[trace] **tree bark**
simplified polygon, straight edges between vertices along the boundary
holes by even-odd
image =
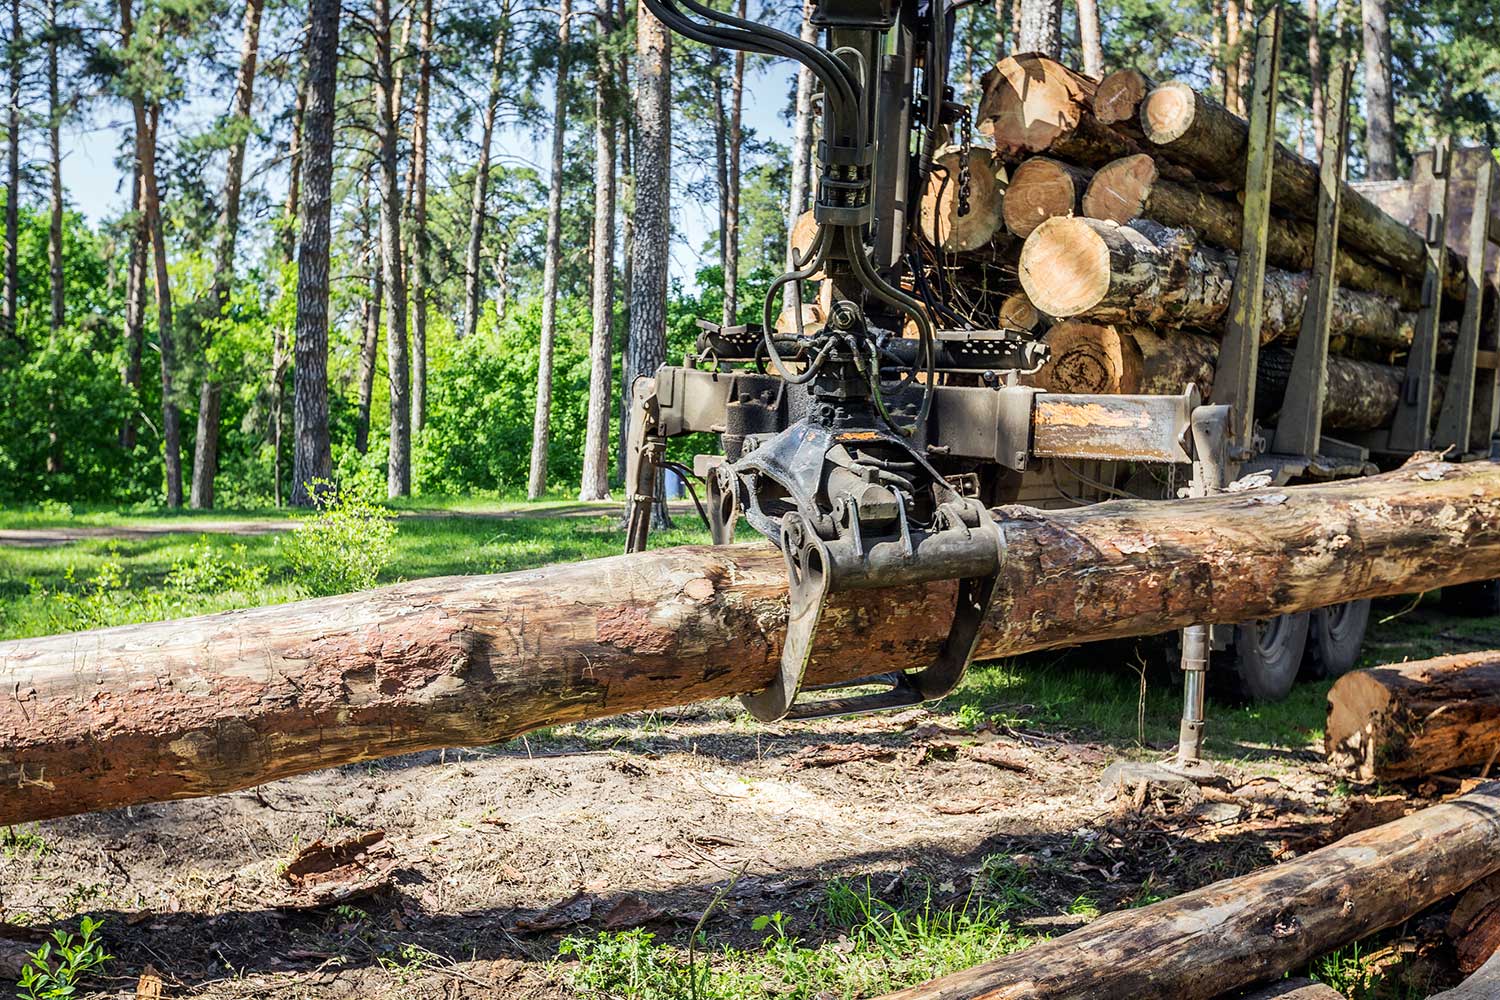
[[[1321,50],[1319,0],[1305,0],[1308,38],[1307,49],[1308,67],[1308,78],[1310,94],[1309,110],[1312,121],[1313,155],[1309,158],[1316,162],[1321,160],[1324,137],[1323,71]]]
[[[1363,780],[1392,781],[1426,776],[1458,767],[1484,765],[1500,746],[1500,652],[1477,652],[1358,670],[1339,679],[1329,692],[1325,746],[1330,760],[1344,771]]]
[[[1243,119],[1183,83],[1174,81],[1155,88],[1141,105],[1140,120],[1145,135],[1161,155],[1208,180],[1222,180],[1238,189],[1243,183],[1249,126]],[[1426,247],[1422,236],[1396,220],[1346,183],[1341,183],[1340,241],[1378,263],[1383,263],[1420,282],[1426,263]],[[1273,168],[1272,201],[1281,210],[1308,220],[1314,219],[1319,181],[1317,166],[1277,144]],[[1444,292],[1459,302],[1465,297],[1463,260],[1450,250]]]
[[[554,108],[542,298],[542,313],[531,453],[527,494],[532,501],[540,498],[546,493],[550,434],[550,415],[553,391],[553,370],[560,259],[563,172],[566,131],[568,54],[571,24],[571,0],[559,0],[558,62],[554,94]]]
[[[427,192],[432,66],[433,0],[425,0],[420,28],[418,86],[413,117],[411,214],[412,228],[411,293],[413,310],[411,339],[412,373],[410,422],[413,432],[420,432],[425,422],[427,366],[427,317],[429,237],[427,221]]]
[[[1242,48],[1241,9],[1239,0],[1224,0],[1224,47],[1223,58],[1225,83],[1223,98],[1223,105],[1238,114],[1244,114],[1244,105],[1241,94],[1240,53]],[[1248,79],[1243,85],[1249,86]]]
[[[1453,989],[1432,996],[1429,1000],[1491,1000],[1500,994],[1500,952],[1496,952],[1489,960],[1461,984]]]
[[[590,377],[580,501],[609,500],[608,477],[610,464],[609,439],[612,381],[615,231],[615,165],[616,149],[615,94],[610,83],[614,70],[608,44],[616,25],[607,13],[596,21],[595,114],[595,190],[593,232],[593,272],[592,333],[590,347]]]
[[[250,129],[260,27],[264,0],[248,0],[244,18],[242,48],[231,109],[225,126],[233,132],[228,152],[214,256],[214,273],[207,303],[199,304],[199,330],[203,365],[208,374],[200,381],[194,456],[189,505],[200,510],[214,506],[214,478],[217,472],[221,395],[221,387],[213,375],[207,353],[212,343],[213,323],[223,312],[232,290],[244,162]]]
[[[297,222],[301,197],[302,146],[303,119],[307,100],[307,74],[304,66],[293,111],[293,127],[288,150],[289,170],[287,194],[281,229],[278,239],[281,248],[283,269],[295,262]],[[273,348],[270,378],[270,421],[272,444],[272,484],[274,505],[279,509],[283,503],[282,484],[283,419],[286,371],[290,360],[284,328],[278,323],[273,332]]]
[[[666,358],[665,328],[670,226],[671,40],[666,29],[642,3],[637,12],[636,126],[638,142],[634,151],[634,232],[631,249],[633,275],[630,286],[629,340],[626,347],[622,395],[629,400],[635,379],[653,374]],[[653,513],[653,528],[667,523],[664,503],[658,502]],[[628,438],[629,411],[622,421],[622,442]],[[628,495],[626,504],[634,504],[635,498]]]
[[[742,124],[745,66],[745,51],[739,50],[734,54],[730,91],[730,108],[728,120],[728,134],[729,146],[727,168],[728,178],[726,205],[723,227],[725,238],[723,289],[724,296],[723,325],[730,326],[737,324],[740,241],[740,193],[743,134]],[[747,17],[747,0],[739,0],[737,15],[742,19]]]
[[[758,690],[776,673],[785,618],[786,576],[780,553],[763,544],[669,549],[512,574],[415,581],[353,595],[70,635],[0,643],[0,676],[15,696],[0,703],[0,824],[232,790],[308,770],[426,748],[497,743],[532,728]],[[1174,629],[1195,622],[1243,621],[1354,600],[1500,576],[1500,465],[1422,461],[1379,477],[1175,502],[1112,502],[1069,511],[1000,510],[1008,551],[977,649],[981,658]],[[824,611],[829,650],[810,667],[807,683],[822,683],[931,662],[952,617],[952,585],[846,592]],[[1376,906],[1421,904],[1387,885],[1345,925],[1355,932]],[[1267,945],[1232,920],[1205,924],[1252,951]],[[1308,947],[1319,942],[1290,934],[1277,946]],[[1197,947],[1176,960],[1207,968]],[[1396,851],[1387,879],[1409,861]],[[1332,867],[1333,886],[1350,874]]]
[[[141,172],[141,201],[150,238],[158,327],[159,361],[163,417],[163,448],[166,479],[166,502],[168,507],[180,507],[183,503],[180,415],[174,383],[176,365],[174,316],[156,165],[157,135],[160,117],[160,105],[137,100],[135,104],[136,129]]]
[[[1372,180],[1392,180],[1397,178],[1391,38],[1389,19],[1388,0],[1362,0],[1364,78],[1366,107],[1366,178]]]
[[[1217,883],[1150,906],[1113,912],[1082,928],[999,959],[889,995],[883,1000],[975,1000],[983,996],[1009,1000],[1080,1000],[1097,997],[1130,997],[1134,1000],[1210,1000],[1228,989],[1300,966],[1320,954],[1397,924],[1500,867],[1500,783],[1489,783],[1460,798],[1350,836],[1301,858]]]
[[[310,0],[307,48],[307,99],[303,122],[303,188],[300,208],[297,300],[295,331],[293,505],[310,506],[319,490],[315,482],[332,476],[327,380],[333,131],[334,127],[340,0]]]
[[[6,202],[4,239],[5,249],[3,295],[0,299],[0,334],[18,339],[18,290],[21,112],[22,79],[24,67],[20,0],[10,0],[10,41],[6,46],[8,68]]]
[[[1017,0],[1020,8],[1020,22],[1016,48],[1021,52],[1037,52],[1054,59],[1059,58],[1061,53],[1062,0]]]
[[[1243,996],[1238,1000],[1346,1000],[1344,995],[1326,985],[1303,978],[1285,980]]]
[[[411,492],[410,375],[407,322],[407,300],[401,229],[402,206],[398,157],[399,101],[394,87],[390,0],[375,0],[373,24],[375,120],[378,143],[380,238],[380,258],[384,287],[390,421],[388,436],[387,488],[389,498],[408,496]]]
[[[810,70],[799,63],[794,110],[795,111],[787,230],[789,238],[797,221],[808,207],[813,121],[812,105],[813,77]],[[812,6],[804,3],[802,11],[801,38],[805,43],[814,44],[817,38],[817,29],[812,23]],[[792,285],[789,289],[792,296],[800,299],[800,287]],[[789,241],[787,261],[788,268],[792,268],[793,254]]]
[[[1133,228],[1089,218],[1053,218],[1038,227],[1023,246],[1018,270],[1022,286],[1039,311],[1057,318],[1078,317],[1107,322],[1164,323],[1213,329],[1224,324],[1237,265],[1233,255],[1200,244],[1191,230],[1175,230],[1139,221]],[[1341,287],[1335,290],[1330,318],[1330,335],[1396,346],[1410,342],[1409,323],[1390,300],[1364,292]],[[1265,311],[1261,333],[1262,342],[1297,337],[1310,283],[1310,275],[1267,268],[1263,289]]]
[[[1102,48],[1098,0],[1076,0],[1076,9],[1078,20],[1079,38],[1084,74],[1097,80],[1103,77],[1103,67],[1104,61]]]
[[[136,417],[142,383],[142,366],[146,288],[147,233],[144,210],[141,203],[140,163],[136,144],[132,142],[133,164],[131,191],[131,208],[124,322],[125,360],[123,383],[130,391],[130,411],[122,425],[119,440],[123,450],[132,451],[137,443]]]
[[[1004,194],[1003,215],[1006,228],[1016,236],[1024,238],[1050,217],[1079,215],[1083,196],[1093,174],[1089,169],[1042,156],[1027,159],[1014,169]]]
[[[633,271],[635,221],[634,175],[632,151],[634,144],[634,114],[621,116],[619,135],[620,172],[622,295],[622,390],[619,395],[617,448],[615,453],[616,477],[623,482],[626,476],[628,453],[627,430],[631,395],[624,374],[628,370],[632,316],[631,303],[634,285]],[[618,79],[622,94],[634,94],[631,71],[633,60],[623,45],[618,55]],[[630,24],[631,0],[616,0],[616,22],[622,26]]]
[[[470,336],[477,328],[482,285],[480,274],[492,145],[504,79],[504,67],[510,22],[510,0],[503,0],[492,53],[489,89],[482,121],[479,155],[475,170],[465,267],[465,303],[463,323],[459,336]]]
[[[366,258],[369,269],[368,283],[369,293],[363,305],[363,333],[360,346],[358,370],[357,413],[355,445],[358,452],[363,455],[367,452],[371,422],[374,382],[378,359],[379,334],[384,306],[384,283],[376,224],[369,226],[369,243]]]
[[[63,192],[60,133],[63,112],[59,87],[59,45],[58,0],[47,0],[48,153],[50,196],[48,259],[51,300],[50,326],[54,335],[62,329],[66,315],[63,234]]]
[[[1139,218],[1147,218],[1168,227],[1196,229],[1209,244],[1237,254],[1241,244],[1243,212],[1237,202],[1161,176],[1160,164],[1148,154],[1134,154],[1108,163],[1097,170],[1083,197],[1082,215],[1125,225]],[[1405,309],[1415,310],[1420,304],[1420,284],[1378,266],[1341,246],[1336,257],[1336,279],[1340,284],[1395,299]],[[1280,269],[1308,271],[1313,265],[1314,229],[1307,222],[1272,215],[1267,226],[1267,260]]]

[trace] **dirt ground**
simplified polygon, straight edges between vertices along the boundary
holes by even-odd
[[[1006,722],[1027,706],[1009,706],[997,716],[914,709],[899,714],[781,726],[755,726],[726,702],[539,734],[496,749],[420,754],[295,777],[241,793],[58,820],[6,834],[0,858],[0,905],[8,925],[76,927],[76,914],[103,916],[111,964],[94,985],[110,995],[134,996],[143,971],[161,976],[167,997],[571,997],[570,965],[557,954],[562,936],[644,926],[661,941],[684,943],[717,895],[723,897],[701,927],[710,947],[759,945],[754,918],[781,911],[794,935],[813,945],[838,938],[819,907],[831,878],[852,878],[895,905],[926,898],[942,905],[1000,884],[1013,894],[1015,928],[1045,934],[1065,932],[1100,912],[1150,902],[1305,851],[1450,790],[1440,783],[1385,797],[1341,784],[1311,747],[1237,745],[1217,766],[1222,781],[1202,792],[1146,797],[1127,787],[1110,801],[1098,779],[1112,760],[1165,758],[1168,745],[1092,737],[1077,727]],[[291,884],[288,861],[319,840],[334,843],[372,833],[353,880]],[[36,946],[13,927],[0,933],[0,962]]]

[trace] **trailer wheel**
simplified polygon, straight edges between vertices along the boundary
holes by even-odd
[[[1339,604],[1312,612],[1308,645],[1309,667],[1314,676],[1331,678],[1340,676],[1352,669],[1358,661],[1371,610],[1371,602],[1367,599]]]
[[[1236,625],[1234,644],[1223,658],[1226,669],[1209,672],[1211,678],[1216,674],[1229,685],[1229,693],[1241,700],[1256,702],[1274,702],[1284,699],[1295,684],[1306,648],[1310,625],[1308,613],[1297,613]]]
[[[1500,616],[1500,580],[1485,580],[1460,585],[1442,588],[1440,598],[1441,607],[1446,613],[1470,617],[1487,617]]]

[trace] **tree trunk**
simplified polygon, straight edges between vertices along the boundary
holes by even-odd
[[[332,476],[327,380],[333,132],[335,108],[340,0],[310,0],[307,48],[307,99],[303,122],[303,188],[300,208],[294,390],[294,474],[292,504],[309,507],[319,490],[315,482]]]
[[[1308,37],[1307,49],[1310,102],[1309,108],[1312,121],[1313,155],[1309,158],[1316,162],[1321,160],[1324,138],[1323,72],[1320,35],[1319,0],[1305,0]]]
[[[482,121],[479,157],[475,170],[465,268],[465,303],[463,323],[459,336],[469,336],[477,329],[482,285],[480,273],[492,144],[504,81],[504,66],[510,21],[510,2],[504,0],[495,34],[491,63],[489,90]]]
[[[1226,0],[1224,7],[1224,50],[1223,57],[1225,84],[1223,99],[1224,106],[1238,114],[1244,114],[1244,105],[1241,94],[1242,84],[1240,73],[1240,53],[1242,48],[1241,11],[1239,0]],[[1242,85],[1248,87],[1251,81],[1245,80]]]
[[[1091,106],[1097,90],[1096,82],[1049,58],[1032,53],[1006,57],[982,77],[984,95],[975,114],[979,132],[993,136],[997,151],[1003,157],[1018,157],[1043,151],[1057,159],[1085,166],[1097,166],[1140,150],[1138,144],[1123,125],[1103,126],[1095,116]]]
[[[1079,215],[1083,196],[1092,176],[1090,169],[1041,156],[1028,159],[1015,168],[1004,193],[1003,214],[1006,228],[1016,236],[1024,238],[1050,217]]]
[[[1140,120],[1147,139],[1157,146],[1159,154],[1209,180],[1223,180],[1237,188],[1243,185],[1249,125],[1242,119],[1179,81],[1154,88],[1141,107]],[[1382,262],[1420,282],[1428,258],[1422,236],[1399,222],[1347,184],[1341,184],[1340,241],[1376,262]],[[1318,167],[1277,144],[1273,170],[1272,201],[1280,209],[1308,220],[1314,217],[1318,187]],[[1465,297],[1463,260],[1449,250],[1448,272],[1444,292],[1459,302]]]
[[[207,303],[199,306],[200,319],[216,320],[223,312],[232,290],[243,172],[248,137],[252,126],[251,114],[260,25],[265,0],[248,0],[244,20],[241,56],[227,127],[234,133],[229,147],[214,257],[214,273]],[[214,479],[217,469],[221,395],[221,387],[210,371],[200,382],[194,459],[189,506],[200,509],[212,508],[214,500]],[[212,342],[213,323],[199,324],[203,367],[211,369],[207,354]]]
[[[47,0],[48,151],[49,155],[50,205],[48,255],[51,299],[51,329],[55,335],[64,325],[66,315],[63,240],[63,191],[60,134],[60,126],[63,113],[59,89],[59,47],[58,0]]]
[[[133,143],[133,166],[131,186],[131,207],[124,328],[126,361],[123,376],[124,385],[130,390],[130,411],[121,427],[120,446],[128,452],[136,446],[136,415],[142,383],[142,366],[146,285],[147,232],[144,211],[140,198],[142,186],[137,144]]]
[[[1019,52],[1037,52],[1054,59],[1059,58],[1061,53],[1062,0],[1017,0],[1020,7],[1020,22],[1016,47]]]
[[[300,206],[303,120],[307,97],[307,75],[305,64],[293,112],[293,128],[288,151],[289,167],[288,190],[279,238],[283,268],[295,262],[296,222]],[[279,323],[274,328],[272,361],[270,377],[270,422],[272,442],[272,481],[274,506],[282,507],[282,478],[283,422],[286,370],[290,362],[284,328]]]
[[[626,476],[628,453],[627,425],[629,417],[630,393],[623,373],[628,363],[631,331],[631,301],[633,293],[634,221],[634,179],[632,151],[634,140],[634,114],[621,116],[619,135],[620,173],[622,288],[621,308],[622,314],[622,386],[618,411],[618,441],[615,455],[617,479],[623,481]],[[618,79],[622,94],[634,94],[631,72],[632,59],[629,51],[623,45],[618,55]],[[616,0],[616,24],[630,25],[631,0]]]
[[[1083,64],[1083,73],[1097,80],[1104,76],[1103,67],[1104,61],[1102,48],[1098,0],[1076,0],[1080,46]]]
[[[359,355],[356,435],[355,442],[357,451],[361,454],[367,453],[371,421],[374,383],[378,359],[379,334],[384,304],[384,284],[376,226],[371,225],[367,258],[369,266],[369,293],[363,308],[363,332]]]
[[[141,202],[151,243],[158,328],[159,361],[163,416],[163,446],[166,481],[166,502],[169,507],[181,507],[183,500],[181,451],[180,410],[177,404],[174,380],[176,366],[174,316],[156,165],[157,134],[161,107],[157,104],[146,105],[139,99],[134,102],[139,159],[141,163]]]
[[[665,322],[670,232],[671,40],[666,28],[642,3],[637,12],[636,130],[639,141],[634,151],[634,231],[631,252],[633,274],[630,286],[629,338],[626,348],[622,394],[628,401],[636,378],[653,374],[666,358]],[[667,524],[664,502],[658,502],[653,513],[653,528]],[[622,442],[628,438],[629,412],[622,422]],[[627,505],[635,502],[634,496],[627,496]]]
[[[1461,984],[1453,989],[1432,996],[1429,1000],[1491,1000],[1500,995],[1500,952],[1496,952],[1475,972]]]
[[[1492,875],[1475,883],[1461,896],[1448,917],[1445,933],[1454,942],[1458,972],[1471,974],[1479,970],[1500,948],[1500,875]]]
[[[1100,81],[1093,97],[1092,106],[1096,118],[1101,124],[1116,125],[1123,123],[1130,128],[1136,120],[1140,104],[1156,84],[1139,69],[1126,68],[1111,72]]]
[[[532,501],[540,498],[546,493],[550,436],[550,420],[553,389],[553,369],[561,246],[563,172],[566,131],[568,54],[572,9],[571,0],[561,0],[559,8],[558,46],[558,62],[554,95],[553,127],[543,281],[541,326],[532,440],[527,495]]]
[[[408,496],[411,492],[410,381],[407,322],[407,302],[401,231],[401,202],[398,156],[399,105],[393,72],[391,0],[376,0],[373,15],[373,38],[375,57],[375,93],[379,175],[380,259],[384,286],[390,418],[387,485],[389,498]]]
[[[745,53],[741,50],[734,54],[730,93],[730,108],[728,124],[729,149],[726,212],[724,218],[725,246],[723,286],[724,297],[723,324],[729,326],[737,324],[740,241],[740,193],[743,135],[743,105],[745,66]],[[747,0],[739,0],[738,16],[743,19],[747,17]]]
[[[776,673],[785,618],[786,579],[782,556],[770,545],[668,549],[511,574],[414,581],[359,594],[71,635],[0,643],[0,660],[15,696],[0,705],[0,825],[96,809],[219,793],[318,768],[434,747],[498,743],[532,728],[760,690]],[[1169,503],[1115,502],[1061,512],[1001,509],[1008,550],[976,651],[983,658],[1174,629],[1194,622],[1247,620],[1353,600],[1500,576],[1500,465],[1423,461],[1382,476]],[[849,592],[829,604],[823,628],[831,648],[809,668],[807,684],[823,683],[931,662],[952,617],[952,585]],[[1422,883],[1424,867],[1395,850],[1378,898],[1339,918],[1352,934],[1385,905],[1422,907],[1423,892],[1391,891],[1392,872]],[[1199,923],[1253,953],[1269,944],[1227,916]],[[1167,951],[1198,970],[1214,966],[1193,946]],[[1318,939],[1280,934],[1277,947],[1310,948]],[[1091,996],[1169,996],[1102,989]],[[1330,887],[1354,874],[1332,864]],[[1487,865],[1472,864],[1468,879],[1485,876]],[[1153,949],[1152,966],[1169,960]]]
[[[615,95],[610,82],[614,72],[608,44],[616,25],[607,14],[596,21],[595,114],[595,192],[593,230],[592,331],[590,347],[590,377],[580,501],[609,500],[608,482],[613,346],[615,223],[615,164],[616,148]]]
[[[427,311],[429,238],[427,220],[428,139],[432,68],[433,0],[425,0],[420,30],[418,88],[413,118],[412,176],[412,244],[414,260],[410,262],[412,273],[412,377],[410,422],[413,432],[420,432],[425,422],[427,365]]]
[[[1366,781],[1390,781],[1421,777],[1459,767],[1484,765],[1500,746],[1500,651],[1453,655],[1356,671],[1339,679],[1328,693],[1328,715],[1325,744],[1330,760],[1347,773]]]
[[[1388,0],[1362,0],[1363,30],[1363,53],[1366,111],[1366,178],[1372,180],[1392,180],[1397,178],[1394,112],[1391,35],[1389,21]]]
[[[1467,795],[1350,836],[1297,859],[1214,884],[1149,906],[1110,913],[1077,930],[981,965],[888,995],[882,1000],[977,1000],[983,996],[1012,1000],[1079,1000],[1102,997],[1129,997],[1133,1000],[1211,1000],[1229,989],[1298,967],[1323,953],[1403,921],[1500,867],[1500,783],[1489,783]]]
[[[808,207],[809,192],[808,177],[810,170],[813,127],[812,97],[813,91],[813,76],[808,68],[799,64],[794,110],[795,118],[792,148],[790,191],[787,218],[787,229],[789,237],[796,222]],[[816,44],[817,30],[812,21],[812,6],[804,3],[802,13],[801,38],[805,43]],[[792,266],[792,252],[789,244],[787,262],[788,269]],[[796,296],[800,291],[800,287],[793,286],[790,291]]]
[[[1080,317],[1106,322],[1162,323],[1208,328],[1221,327],[1227,315],[1236,266],[1233,255],[1200,244],[1191,230],[1174,230],[1141,221],[1133,228],[1089,218],[1052,218],[1037,228],[1023,246],[1018,270],[1022,286],[1038,310],[1057,318]],[[1339,287],[1334,293],[1329,336],[1358,339],[1395,347],[1410,342],[1409,323],[1390,300],[1365,292]],[[1310,283],[1309,274],[1267,268],[1263,288],[1265,308],[1261,342],[1297,337]]]
[[[0,301],[0,335],[18,339],[18,288],[21,114],[21,99],[24,67],[20,0],[10,0],[10,42],[6,44],[8,67],[6,201],[5,224],[5,253],[3,287],[3,297]]]
[[[1135,154],[1108,163],[1097,170],[1082,200],[1082,214],[1092,218],[1126,224],[1143,217],[1169,227],[1196,229],[1209,244],[1237,254],[1241,244],[1243,212],[1239,203],[1162,177],[1158,163],[1147,154]],[[1336,280],[1342,285],[1390,297],[1412,311],[1420,306],[1420,286],[1341,247],[1336,258]],[[1309,223],[1272,215],[1266,228],[1268,262],[1281,269],[1308,271],[1313,265],[1314,229]]]

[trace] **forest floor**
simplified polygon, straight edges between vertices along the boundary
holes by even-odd
[[[1403,788],[1351,787],[1325,770],[1319,751],[1326,681],[1307,681],[1278,706],[1211,705],[1209,751],[1223,780],[1211,794],[1105,800],[1098,778],[1112,760],[1165,758],[1175,739],[1178,689],[1159,649],[1145,642],[1110,644],[977,666],[949,700],[898,714],[793,725],[757,725],[729,701],[551,729],[502,746],[418,754],[285,779],[245,792],[0,829],[0,976],[13,975],[42,930],[77,930],[81,916],[101,917],[109,962],[81,988],[113,996],[146,996],[159,978],[168,997],[494,997],[746,1000],[771,996],[824,1000],[870,996],[1021,947],[1119,908],[1137,906],[1287,858],[1450,792],[1447,780]],[[111,616],[137,614],[128,595],[158,589],[171,564],[203,539],[164,534],[32,548],[0,545],[0,638],[67,624],[54,596],[106,570],[122,595]],[[519,520],[402,519],[388,579],[506,569],[612,553],[620,540],[615,517]],[[1356,1000],[1420,998],[1451,982],[1452,955],[1435,914],[1316,960],[1309,970]],[[1374,663],[1498,645],[1500,622],[1449,618],[1431,601],[1378,603],[1365,655]],[[367,878],[320,902],[288,883],[286,865],[306,847],[368,834]],[[183,594],[173,614],[289,599],[292,584],[274,574],[254,593]],[[276,565],[276,535],[210,539],[207,544],[244,547],[235,558]],[[697,527],[684,527],[662,542],[700,540]]]

